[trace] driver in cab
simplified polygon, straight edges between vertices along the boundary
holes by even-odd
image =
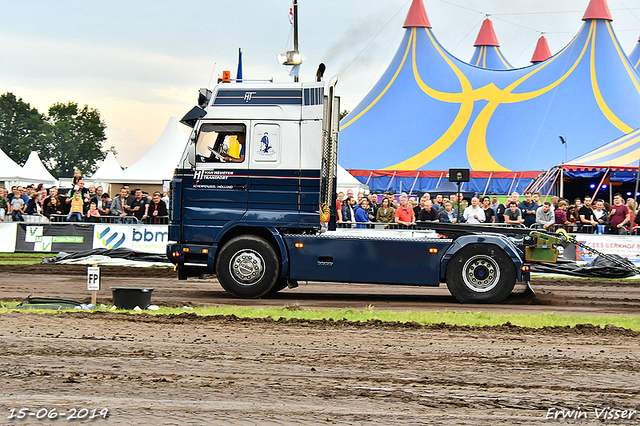
[[[237,135],[237,141],[239,145],[239,153],[237,157],[226,155],[224,157],[224,161],[229,162],[243,162],[245,157],[245,141],[246,137],[244,133],[241,133]]]

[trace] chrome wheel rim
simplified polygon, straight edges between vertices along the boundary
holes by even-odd
[[[496,261],[488,255],[476,255],[467,260],[463,267],[463,280],[466,286],[471,290],[475,292],[482,293],[487,292],[495,288],[499,281],[500,277],[500,269]]]
[[[238,252],[233,256],[229,264],[229,270],[230,274],[238,284],[248,286],[256,283],[264,276],[265,270],[265,263],[263,258],[256,250],[246,249]]]

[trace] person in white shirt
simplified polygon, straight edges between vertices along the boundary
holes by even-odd
[[[593,211],[595,217],[599,224],[606,224],[607,216],[607,212],[604,208],[604,202],[601,200],[597,200],[595,204],[595,208]]]
[[[471,201],[472,205],[468,207],[464,211],[463,216],[467,223],[483,223],[485,220],[485,216],[484,211],[479,205],[479,200],[477,197],[473,197]]]

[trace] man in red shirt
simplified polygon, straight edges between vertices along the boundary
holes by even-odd
[[[415,213],[412,207],[408,205],[408,201],[407,196],[403,195],[399,197],[400,207],[396,210],[395,217],[395,223],[408,226],[415,225]]]
[[[337,223],[342,223],[342,204],[344,197],[344,192],[340,191],[337,196],[335,210],[336,208],[336,215]]]
[[[627,234],[626,230],[625,225],[630,223],[630,211],[624,203],[624,201],[620,193],[616,193],[614,197],[614,204],[611,208],[609,215],[610,222],[609,233],[614,234]]]

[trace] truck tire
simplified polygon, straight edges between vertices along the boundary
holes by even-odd
[[[505,251],[495,245],[473,244],[463,248],[453,255],[447,266],[446,277],[447,285],[452,295],[461,303],[499,303],[505,300],[511,293],[515,285],[516,275],[515,265]]]
[[[268,296],[272,296],[283,290],[288,287],[288,284],[286,279],[281,279],[283,280],[278,280],[271,290],[269,291]]]
[[[279,260],[273,247],[264,239],[256,236],[247,235],[236,237],[227,242],[220,251],[216,264],[217,277],[220,284],[226,291],[237,297],[246,298],[258,298],[268,293],[274,286],[280,271]]]

